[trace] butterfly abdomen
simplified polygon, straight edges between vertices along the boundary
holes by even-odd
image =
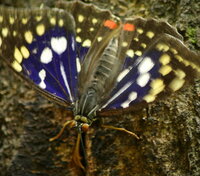
[[[99,105],[101,100],[101,98],[105,91],[105,86],[107,81],[109,81],[110,75],[113,74],[114,68],[118,61],[117,57],[118,43],[118,39],[116,38],[112,38],[105,49],[104,50],[98,63],[96,69],[93,73],[92,78],[85,92],[81,97],[79,102],[78,103],[78,108],[76,111],[78,114],[86,116],[90,116],[93,112],[95,115],[95,111],[98,110]]]
[[[118,62],[117,54],[118,46],[118,39],[116,38],[112,38],[107,47],[105,49],[99,61],[98,65],[94,74],[94,76],[92,82],[92,87],[94,87],[99,91],[103,93],[102,90],[104,90],[105,85],[108,80],[114,72],[114,68],[115,69]],[[110,79],[109,81],[111,81]]]

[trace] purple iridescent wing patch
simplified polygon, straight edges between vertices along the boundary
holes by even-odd
[[[2,22],[0,24],[1,28],[4,32],[0,33],[0,38],[3,42],[3,46],[1,46],[1,54],[13,69],[21,76],[27,79],[31,83],[46,94],[47,96],[59,101],[63,101],[63,103],[73,103],[77,98],[77,79],[78,69],[80,69],[80,62],[77,63],[77,50],[75,36],[73,17],[64,11],[55,9],[27,10],[18,10],[10,8],[8,9],[1,8],[1,12],[3,16]],[[10,52],[6,52],[9,45]],[[9,13],[9,16],[5,14]]]
[[[101,109],[104,111],[107,110],[117,109],[134,108],[135,105],[142,105],[150,103],[161,97],[164,97],[170,93],[179,90],[184,84],[193,80],[200,70],[199,56],[186,48],[182,42],[182,37],[178,33],[175,28],[171,27],[168,23],[151,19],[136,18],[131,20],[129,18],[128,23],[134,26],[136,32],[133,36],[129,47],[126,52],[126,58],[123,63],[123,67],[116,80],[116,83],[107,101],[104,102]]]

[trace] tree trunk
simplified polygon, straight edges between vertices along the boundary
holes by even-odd
[[[156,102],[145,109],[118,117],[108,118],[104,118],[104,124],[109,124],[118,127],[124,127],[140,136],[140,141],[123,132],[102,128],[95,125],[90,129],[86,137],[88,162],[89,166],[86,175],[91,176],[200,176],[200,80],[196,80],[194,85],[188,86],[164,100]],[[76,175],[70,164],[72,154],[76,139],[76,130],[66,130],[62,136],[57,141],[49,142],[49,138],[57,134],[65,121],[71,118],[71,113],[67,112],[64,108],[53,104],[42,97],[32,90],[21,81],[0,61],[0,159],[0,176],[71,176]],[[115,15],[122,16],[126,13],[129,17],[135,15],[165,19],[171,24],[177,27],[179,32],[182,34],[188,46],[191,50],[196,51],[200,49],[200,0],[145,0],[141,1],[137,0],[129,0],[125,1],[119,0],[98,0],[93,3],[102,8],[111,8]],[[7,2],[7,5],[22,6],[28,6],[28,2],[37,7],[41,1],[27,1],[25,5],[22,0],[18,0],[13,4]],[[46,2],[51,5],[53,1]]]

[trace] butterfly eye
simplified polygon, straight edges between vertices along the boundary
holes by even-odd
[[[89,125],[87,123],[83,123],[81,127],[81,129],[83,132],[87,132],[89,128]]]

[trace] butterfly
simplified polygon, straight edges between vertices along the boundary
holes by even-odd
[[[74,115],[74,120],[66,122],[64,126],[76,127],[78,134],[77,145],[80,145],[81,134],[87,131],[94,121],[110,114],[117,114],[128,111],[133,111],[139,108],[147,106],[155,101],[181,89],[185,84],[193,82],[195,77],[198,77],[200,72],[200,56],[190,50],[184,45],[182,36],[177,31],[177,30],[166,22],[153,19],[145,19],[140,17],[126,18],[122,20],[115,16],[109,11],[100,9],[96,6],[85,4],[76,0],[75,2],[58,2],[58,8],[26,9],[19,9],[0,7],[0,56],[14,72],[28,83],[40,93],[49,99],[71,110]],[[82,166],[80,162],[76,161],[78,165]]]

